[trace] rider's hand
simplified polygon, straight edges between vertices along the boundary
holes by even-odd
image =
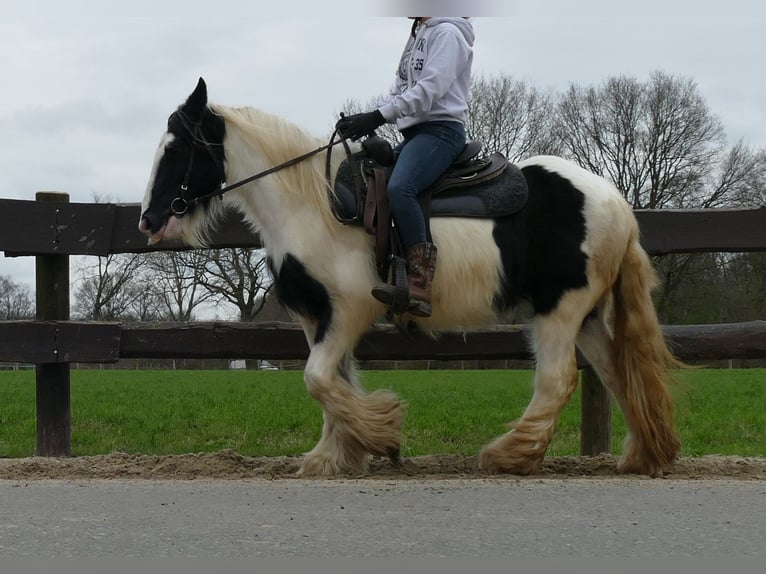
[[[357,140],[366,135],[373,133],[377,127],[385,123],[385,120],[379,110],[370,112],[362,113],[341,117],[336,124],[335,128],[338,130],[342,137],[354,140]]]

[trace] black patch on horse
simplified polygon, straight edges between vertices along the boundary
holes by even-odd
[[[499,247],[506,279],[502,292],[495,302],[496,309],[500,312],[505,311],[514,306],[522,299],[530,301],[536,314],[546,314],[555,309],[566,290],[584,288],[588,283],[586,272],[587,256],[580,248],[586,237],[586,224],[584,212],[585,196],[569,180],[538,165],[532,165],[521,169],[528,183],[529,196],[527,205],[516,214],[496,219],[493,235],[496,243]]]
[[[304,317],[315,319],[318,323],[314,343],[320,343],[324,338],[332,318],[332,307],[329,295],[325,287],[310,275],[303,264],[296,258],[288,252],[285,256],[279,269],[277,270],[272,257],[267,257],[267,263],[274,279],[278,301],[285,307]]]
[[[220,188],[223,176],[222,170],[225,160],[225,156],[223,144],[226,132],[224,119],[206,107],[202,112],[199,119],[195,120],[183,113],[186,106],[182,106],[179,110],[171,115],[168,121],[168,129],[177,139],[170,144],[171,148],[175,146],[183,147],[184,156],[178,167],[183,168],[182,180],[187,169],[191,166],[191,172],[189,177],[187,197],[191,199],[206,195]],[[194,154],[193,160],[189,166],[190,153]]]
[[[152,234],[160,230],[171,215],[171,202],[179,197],[189,200],[209,194],[221,187],[222,170],[225,160],[223,142],[226,131],[224,119],[206,107],[200,110],[193,110],[194,116],[184,111],[189,108],[188,102],[169,117],[167,132],[175,137],[166,147],[157,166],[149,207],[142,216]],[[185,191],[180,188],[185,181],[188,187]],[[201,203],[206,205],[210,200]]]

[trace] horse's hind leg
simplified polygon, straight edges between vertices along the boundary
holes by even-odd
[[[482,450],[479,461],[480,468],[487,471],[520,474],[532,474],[538,471],[552,437],[560,412],[568,401],[577,384],[577,371],[575,349],[575,340],[582,316],[579,312],[568,312],[560,305],[552,314],[536,318],[534,328],[534,344],[537,360],[534,395],[520,420],[514,423],[511,431],[497,438]]]
[[[590,365],[595,371],[603,385],[609,390],[623,412],[629,412],[625,384],[617,372],[617,368],[614,359],[614,345],[613,336],[601,312],[586,319],[576,341],[577,346]],[[627,424],[630,430],[631,421],[627,418]]]
[[[323,411],[323,428],[321,440],[305,457],[299,473],[303,475],[332,475],[346,473],[360,473],[366,470],[368,454],[397,457],[399,451],[402,410],[399,399],[393,392],[381,390],[366,394],[356,379],[355,367],[349,356],[355,341],[343,341],[336,330],[327,334],[323,341],[313,345],[304,373],[304,379],[311,396],[319,402]]]

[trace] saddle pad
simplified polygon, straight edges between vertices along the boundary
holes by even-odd
[[[431,217],[446,216],[492,218],[505,216],[515,213],[526,204],[528,193],[527,182],[519,168],[513,164],[508,164],[507,168],[500,176],[485,182],[481,182],[470,186],[448,189],[435,195],[431,199],[430,209]]]
[[[430,213],[431,217],[464,217],[493,218],[505,216],[515,213],[526,204],[528,193],[527,183],[520,169],[515,165],[510,163],[502,175],[491,180],[468,186],[448,189],[433,196],[431,200]],[[357,201],[348,160],[344,160],[337,173],[334,190],[333,209],[339,220],[347,222],[357,215]],[[362,195],[366,195],[365,188]]]

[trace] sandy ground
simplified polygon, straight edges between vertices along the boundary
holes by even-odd
[[[20,459],[0,459],[0,479],[13,480],[74,479],[166,479],[183,480],[204,479],[295,478],[301,459],[297,457],[245,457],[229,449],[211,453],[159,456],[133,455],[118,453],[100,456],[77,457],[56,459],[36,457]],[[477,458],[458,455],[440,455],[404,458],[397,467],[385,458],[371,461],[370,472],[363,477],[371,479],[481,478],[489,476],[477,469]],[[766,480],[766,458],[752,458],[728,456],[707,456],[696,458],[681,458],[666,471],[665,479],[687,479]],[[540,473],[527,479],[552,478],[616,478],[616,458],[608,454],[595,457],[548,457]]]

